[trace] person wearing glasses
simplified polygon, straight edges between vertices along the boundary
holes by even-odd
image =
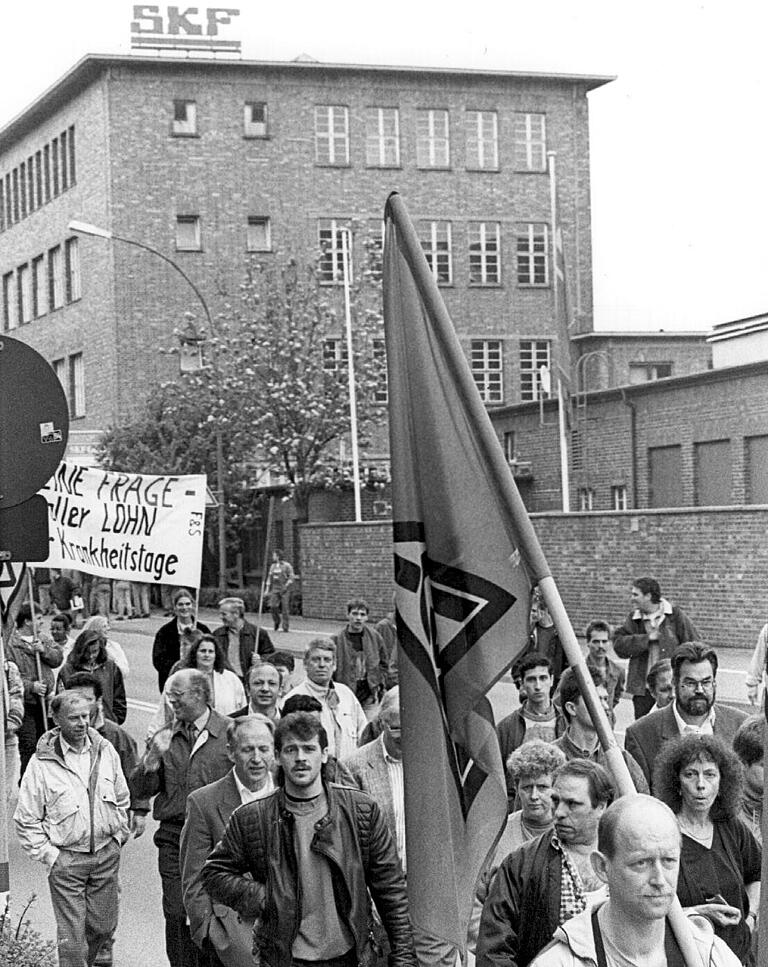
[[[729,748],[739,727],[747,717],[746,713],[716,701],[716,678],[718,660],[716,652],[702,642],[690,641],[677,646],[671,658],[675,699],[667,706],[644,716],[628,727],[625,737],[625,748],[639,764],[651,786],[653,794],[653,766],[664,743],[683,734],[699,733],[718,736]]]

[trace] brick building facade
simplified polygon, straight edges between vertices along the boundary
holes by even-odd
[[[174,376],[175,361],[161,354],[188,310],[201,317],[200,306],[186,282],[155,256],[105,239],[72,236],[67,227],[72,218],[152,246],[175,260],[204,294],[214,316],[226,300],[235,298],[249,257],[272,260],[287,252],[311,259],[326,242],[333,261],[341,227],[354,222],[357,232],[380,233],[384,203],[392,188],[401,192],[420,233],[484,395],[489,403],[510,403],[530,395],[537,365],[563,355],[554,320],[550,257],[550,203],[547,152],[556,152],[559,201],[570,300],[578,333],[592,330],[592,303],[587,94],[610,79],[599,77],[325,65],[311,62],[267,63],[89,55],[0,132],[0,272],[3,328],[39,349],[55,366],[69,393],[73,427],[83,445],[103,428],[128,416],[157,381]],[[354,238],[355,256],[360,256],[362,237]]]

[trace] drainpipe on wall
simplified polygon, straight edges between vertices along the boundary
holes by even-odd
[[[621,391],[622,402],[630,409],[630,435],[631,457],[631,506],[633,509],[637,507],[637,494],[636,490],[637,472],[636,429],[636,406],[628,397],[626,390],[622,387]]]

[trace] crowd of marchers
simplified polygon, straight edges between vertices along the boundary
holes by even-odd
[[[13,823],[23,848],[45,865],[57,926],[59,967],[113,963],[120,852],[131,833],[141,836],[151,807],[165,926],[165,948],[170,967],[373,967],[387,960],[392,967],[455,967],[462,953],[409,918],[406,883],[408,873],[395,615],[372,626],[365,600],[348,601],[346,625],[334,636],[311,639],[302,658],[306,679],[296,683],[294,656],[276,650],[268,633],[246,621],[242,599],[220,601],[221,626],[212,632],[195,618],[193,597],[183,588],[173,594],[173,616],[156,634],[152,657],[161,697],[142,754],[124,728],[127,661],[106,630],[43,636],[22,607],[8,651],[14,669],[5,744],[18,732],[22,774]],[[691,948],[703,965],[756,965],[760,887],[764,720],[717,701],[718,654],[702,640],[691,617],[664,598],[654,578],[637,578],[632,585],[632,612],[618,628],[598,618],[586,627],[587,667],[611,727],[618,700],[631,695],[636,720],[626,731],[623,756],[638,795],[618,797],[593,722],[544,603],[534,591],[529,640],[511,671],[521,701],[497,726],[505,768],[509,814],[500,839],[478,878],[465,958],[483,967],[657,967],[690,963]],[[768,625],[761,633],[747,683],[750,700],[756,702],[764,671]],[[666,919],[676,897],[683,908],[684,935]],[[274,629],[287,628],[287,611],[277,604]],[[293,578],[283,571],[282,592]]]

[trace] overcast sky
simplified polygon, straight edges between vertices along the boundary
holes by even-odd
[[[595,320],[598,329],[707,329],[719,322],[768,311],[768,282],[765,269],[765,226],[768,221],[765,36],[768,14],[757,0],[697,2],[690,0],[519,0],[389,0],[381,5],[365,0],[244,0],[217,4],[242,10],[234,35],[242,39],[244,58],[287,61],[305,52],[320,61],[610,74],[618,80],[590,94]],[[7,122],[86,53],[129,53],[133,5],[123,0],[6,0],[1,14],[0,125]]]

